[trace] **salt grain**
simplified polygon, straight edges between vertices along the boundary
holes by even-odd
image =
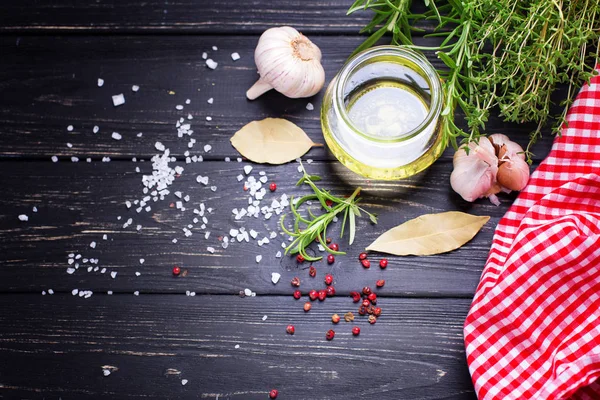
[[[73,125],[69,125],[67,128],[67,131],[71,132],[71,130],[72,132],[74,128]]]
[[[103,240],[107,240],[108,238],[107,234],[104,234],[103,236]]]
[[[215,250],[213,247],[207,247],[207,251],[212,254],[214,254]]]
[[[236,52],[235,52],[231,54],[231,57],[233,61],[236,61],[240,59],[240,55]]]
[[[69,274],[73,274],[75,271],[75,269],[73,268],[67,268],[66,272]]]
[[[22,214],[18,216],[18,218],[20,221],[24,221],[25,222],[29,220],[27,219],[29,219],[27,215],[23,214]]]
[[[219,64],[211,59],[207,59],[206,62],[206,66],[207,64],[208,68],[213,69],[213,70],[217,68],[218,65]]]
[[[249,165],[245,165],[247,166],[244,166],[244,171],[246,175],[250,174],[251,170],[252,172],[253,167]]]
[[[213,104],[214,100],[213,98],[210,98],[206,101],[208,102],[206,103]]]
[[[51,158],[52,162],[58,162],[58,157],[56,156],[52,156]]]
[[[119,106],[125,103],[125,99],[123,94],[119,94],[117,95],[113,95],[112,97],[113,105],[116,106],[114,107]]]
[[[93,129],[93,133],[98,133],[100,128],[98,127],[100,126],[94,126]]]
[[[202,59],[206,60],[208,56],[206,52],[203,52],[202,55]]]
[[[260,262],[262,259],[262,255],[257,255],[255,259],[256,259],[256,263],[260,263]]]
[[[218,49],[217,46],[212,46],[212,50],[215,51],[219,50]]]
[[[191,100],[190,99],[186,99],[185,104],[189,105],[190,103],[191,105]]]
[[[75,156],[71,157],[71,161],[75,163],[79,161],[79,158],[77,157],[73,157]]]
[[[111,373],[111,371],[107,369],[103,369],[103,375],[105,376],[109,376]]]
[[[114,140],[120,140],[122,139],[122,135],[117,132],[113,132],[111,136]]]
[[[107,295],[113,295],[113,291],[109,291],[111,290],[107,291]]]
[[[212,117],[211,116],[207,116],[206,119],[208,121],[212,121]]]
[[[139,296],[139,291],[134,291],[134,293],[132,293],[136,296]]]
[[[250,296],[252,295],[252,291],[250,289],[246,288],[245,290],[244,288],[244,294],[249,297]]]
[[[79,291],[77,290],[79,289],[74,289],[72,290],[72,294],[73,296],[77,295]]]
[[[281,258],[282,256],[282,255],[281,251],[279,251],[277,252],[275,257],[277,258]]]
[[[181,382],[182,385],[186,385],[188,382],[188,380],[186,379],[182,379]]]
[[[113,279],[115,279],[117,275],[117,272],[116,271],[112,271],[110,274]]]
[[[176,109],[179,110],[183,110],[184,106],[183,108],[183,105],[176,105]]]
[[[271,279],[273,284],[277,284],[279,281],[281,277],[281,274],[274,272],[271,275]]]
[[[309,102],[308,104],[307,102],[306,109],[310,111],[314,110],[314,108],[313,104]]]
[[[48,289],[48,294],[53,295],[54,293],[53,289]]]
[[[156,150],[160,151],[164,151],[165,150],[165,146],[160,142],[158,140],[155,144],[155,146]]]
[[[134,92],[138,92],[140,87],[137,85],[133,85],[131,89]]]
[[[97,82],[97,86],[100,87],[102,87],[104,84],[104,80],[100,78],[98,78]]]
[[[207,152],[209,152],[212,148],[212,146],[208,144],[207,143],[204,147],[204,151]]]
[[[269,316],[265,315],[262,317],[262,321],[266,321],[268,317]]]
[[[234,347],[235,349],[239,349],[240,347],[239,343],[238,345],[237,343]]]

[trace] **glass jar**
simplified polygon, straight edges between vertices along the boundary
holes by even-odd
[[[430,166],[443,152],[445,144],[442,138],[439,119],[443,104],[443,92],[439,75],[423,55],[407,48],[399,46],[378,46],[366,50],[349,59],[328,86],[321,108],[321,123],[325,139],[329,148],[339,161],[349,169],[365,177],[376,179],[391,180],[406,178],[419,172]]]

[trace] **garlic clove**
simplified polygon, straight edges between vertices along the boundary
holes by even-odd
[[[325,75],[321,62],[321,50],[306,37],[293,28],[285,26],[267,29],[261,36],[255,50],[255,61],[260,78],[246,93],[248,99],[253,100],[272,88],[289,97],[294,98],[309,97],[319,92],[324,85]]]
[[[507,160],[499,166],[497,177],[498,181],[502,186],[511,190],[520,191],[524,189],[528,182],[530,174],[527,162],[517,156],[516,158]]]
[[[462,147],[455,154],[453,160],[454,169],[450,178],[452,188],[464,199],[471,202],[481,197],[487,196],[495,183],[498,170],[498,160],[495,154],[494,148],[490,141],[485,138],[481,138],[478,144],[473,142],[468,145],[470,150],[468,154]]]
[[[518,157],[525,161],[525,153],[522,147],[517,143],[510,140],[507,135],[501,134],[493,134],[488,137],[491,142],[500,149],[504,148],[503,153],[498,155],[500,160],[502,160],[506,157],[513,158]]]

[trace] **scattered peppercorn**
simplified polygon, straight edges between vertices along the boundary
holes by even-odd
[[[360,333],[360,328],[357,326],[356,326],[352,328],[352,333],[354,336],[358,336]]]
[[[305,260],[304,256],[303,256],[300,254],[298,254],[296,258],[297,262],[299,263],[303,263]]]
[[[371,324],[375,324],[377,320],[377,317],[374,315],[370,315],[368,318],[369,323]]]
[[[379,288],[383,287],[385,284],[385,280],[377,280],[376,282],[376,286]]]
[[[331,285],[333,282],[333,276],[330,274],[326,274],[325,277],[324,281],[326,285]]]
[[[335,258],[333,254],[329,254],[327,257],[327,260],[328,264],[333,264],[335,262]]]
[[[271,399],[276,399],[278,395],[278,391],[276,389],[272,389],[269,393],[270,400]]]
[[[294,277],[291,281],[291,285],[294,287],[299,287],[300,285],[300,279],[298,277]]]
[[[273,183],[270,183],[269,188],[271,192],[272,192],[276,191],[277,187],[276,183],[275,182],[271,182]]]
[[[325,202],[328,207],[331,207],[333,205],[333,201],[329,199],[328,200],[327,198]]]
[[[328,246],[329,248],[330,249],[334,251],[339,251],[339,245],[337,243],[333,243]]]
[[[330,244],[332,241],[333,240],[329,237],[327,237],[326,240],[326,244]]]
[[[381,269],[385,269],[386,268],[388,264],[388,260],[384,258],[380,260],[379,265]]]
[[[368,299],[372,304],[376,304],[377,300],[377,295],[374,293],[372,293],[368,295]]]
[[[310,310],[312,306],[310,302],[306,302],[303,307],[304,311],[306,312],[310,311]]]
[[[364,299],[362,302],[362,306],[365,307],[367,307],[371,304],[369,300],[368,299]]]
[[[300,299],[301,297],[301,291],[297,290],[295,292],[294,290],[293,297],[296,299]]]
[[[374,314],[374,307],[371,305],[370,304],[367,308],[367,313],[371,315],[372,314]]]
[[[355,291],[351,291],[353,292],[350,292],[350,296],[353,298],[353,302],[356,303],[360,301],[361,297],[360,293]]]
[[[309,271],[309,275],[310,277],[314,277],[316,276],[316,272],[317,272],[315,267],[314,266],[310,266]]]
[[[372,292],[370,287],[367,286],[363,288],[362,291],[363,294],[368,296]]]
[[[318,298],[318,293],[315,289],[309,291],[309,296],[310,300],[314,301],[315,300]]]
[[[374,315],[378,317],[381,315],[382,311],[380,307],[376,307],[373,311],[373,315]]]
[[[351,312],[347,312],[344,316],[344,320],[347,322],[351,322],[354,321],[354,314]]]
[[[288,325],[286,328],[286,332],[291,335],[293,335],[295,332],[295,327],[292,325]]]
[[[178,276],[181,272],[181,270],[179,266],[174,266],[172,271],[173,275]]]
[[[340,319],[340,316],[337,314],[332,315],[332,319],[331,317],[333,323],[335,324],[339,323]]]
[[[367,259],[365,259],[361,261],[362,266],[366,269],[370,268],[371,265],[369,260]]]
[[[359,260],[361,261],[366,259],[367,257],[367,253],[363,252],[359,254]]]
[[[358,310],[359,315],[363,316],[367,314],[367,308],[361,305]]]
[[[326,293],[328,297],[333,297],[336,293],[335,288],[332,286],[328,286],[326,290]]]
[[[318,297],[319,301],[324,301],[327,296],[327,292],[325,290],[322,290],[318,291]]]
[[[326,334],[326,338],[327,340],[331,340],[333,339],[335,335],[335,331],[331,330],[328,330]]]

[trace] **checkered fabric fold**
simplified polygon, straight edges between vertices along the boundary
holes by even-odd
[[[489,256],[464,327],[467,360],[479,400],[537,399],[542,400],[565,399],[600,399],[600,77],[596,76],[580,92],[570,110],[562,135],[556,138],[550,154],[531,176],[529,183],[497,226]]]

